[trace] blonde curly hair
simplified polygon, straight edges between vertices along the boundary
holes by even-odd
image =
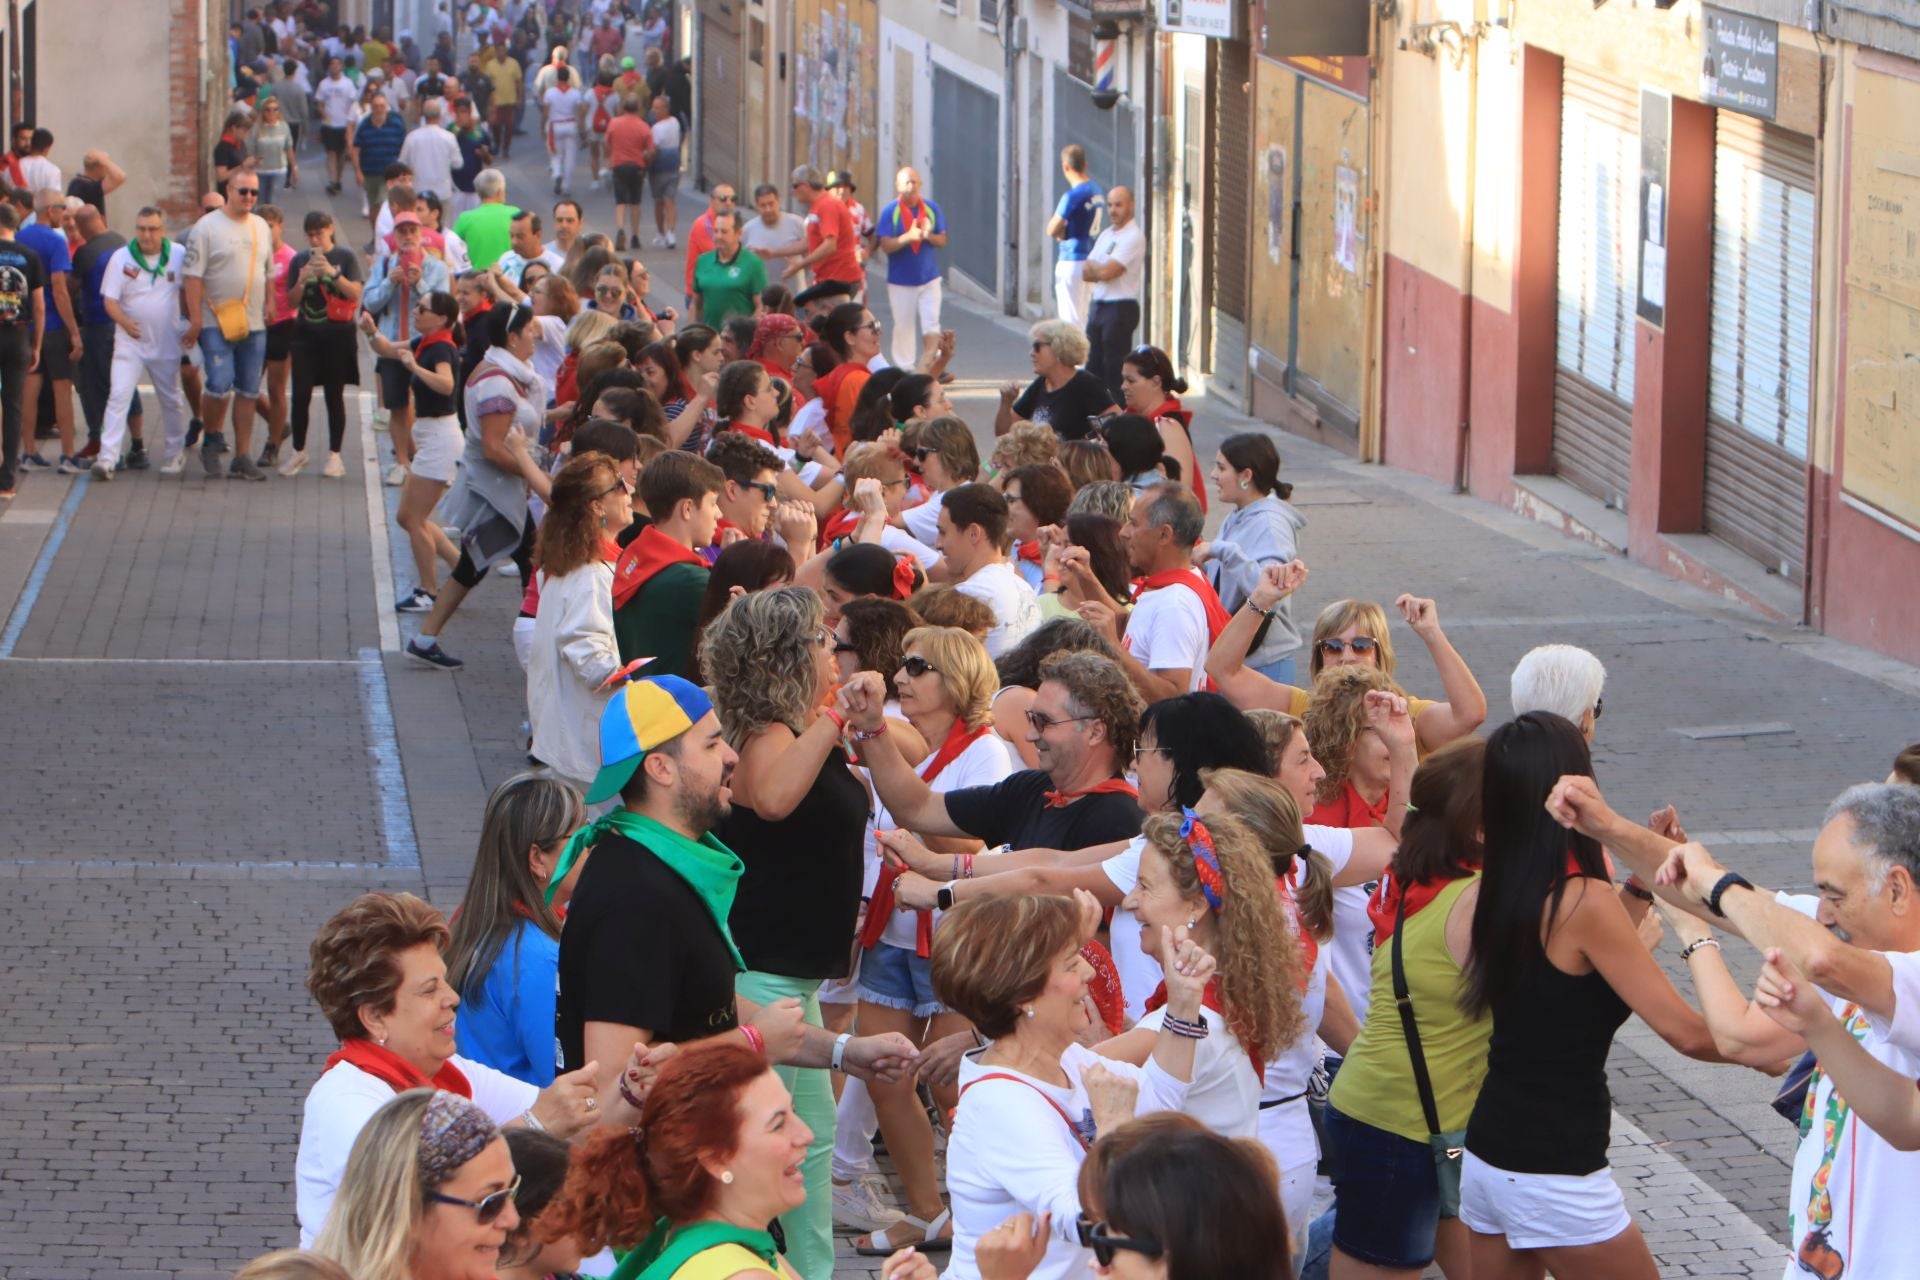
[[[1274,890],[1272,866],[1253,829],[1236,817],[1218,813],[1204,819],[1219,864],[1224,888],[1213,945],[1226,1021],[1248,1050],[1267,1062],[1296,1038],[1304,1028],[1301,1001],[1302,958],[1297,937]],[[1148,818],[1143,831],[1150,845],[1167,863],[1174,887],[1186,897],[1203,897],[1192,846],[1181,835],[1182,815],[1162,813]]]
[[[824,608],[819,596],[808,588],[782,587],[740,595],[708,625],[700,647],[700,664],[729,744],[737,749],[770,725],[782,724],[796,734],[804,731],[809,713],[820,701],[820,669],[816,651],[823,635],[831,638],[824,626]]]
[[[1354,664],[1344,664],[1325,669],[1315,678],[1304,724],[1315,756],[1327,772],[1316,792],[1322,804],[1336,798],[1350,775],[1355,745],[1361,734],[1371,730],[1365,714],[1365,693],[1378,689],[1404,695],[1404,691],[1385,670]]]

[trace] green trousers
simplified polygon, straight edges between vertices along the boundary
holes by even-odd
[[[794,1112],[814,1134],[802,1166],[807,1195],[805,1204],[780,1218],[787,1245],[786,1260],[803,1280],[832,1280],[835,1262],[832,1213],[831,1157],[835,1139],[836,1109],[829,1070],[781,1065],[774,1068],[792,1095]],[[736,975],[736,994],[763,1005],[788,997],[800,1000],[808,1025],[823,1026],[817,995],[821,982],[751,971]]]

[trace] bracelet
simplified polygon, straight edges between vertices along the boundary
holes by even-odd
[[[521,1118],[525,1123],[527,1127],[537,1132],[547,1132],[547,1127],[534,1115],[533,1110],[529,1109],[523,1113]]]
[[[835,1040],[832,1050],[830,1064],[832,1071],[845,1073],[844,1060],[846,1047],[852,1038],[852,1032],[843,1032]]]
[[[738,1028],[750,1047],[757,1053],[764,1057],[766,1053],[766,1047],[764,1037],[758,1029],[750,1024],[741,1024]]]
[[[1192,1022],[1176,1017],[1170,1013],[1164,1015],[1162,1029],[1171,1032],[1179,1037],[1197,1040],[1207,1038],[1210,1030],[1204,1021]]]
[[[1654,894],[1631,878],[1622,882],[1620,887],[1630,895],[1636,898],[1650,903],[1654,901]]]
[[[870,730],[856,729],[849,736],[856,742],[868,741],[885,735],[887,731],[887,726],[884,719],[877,728]]]
[[[1248,607],[1255,613],[1270,619],[1277,616],[1277,604],[1271,608],[1263,608],[1249,598]]]
[[[644,1112],[644,1102],[630,1090],[627,1083],[624,1071],[617,1079],[617,1089],[620,1096],[628,1105],[638,1112]]]
[[[1704,947],[1720,948],[1720,943],[1716,938],[1708,937],[1696,940],[1684,947],[1680,955],[1683,961],[1689,959],[1697,951]]]
[[[831,720],[839,733],[844,734],[846,726],[846,717],[833,707],[825,707],[823,710],[825,717]]]
[[[962,867],[961,878],[968,879],[974,878],[974,855],[970,853],[961,856]]]

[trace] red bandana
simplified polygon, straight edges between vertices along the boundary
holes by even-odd
[[[706,562],[694,551],[676,542],[658,529],[657,525],[648,525],[621,553],[616,563],[613,599],[616,608],[621,607],[631,600],[652,577],[676,563],[691,563],[706,568]]]
[[[761,442],[770,447],[777,447],[777,443],[772,435],[765,429],[738,422],[734,422],[727,425],[723,430],[736,432]]]
[[[1021,541],[1016,546],[1016,555],[1018,559],[1037,564],[1043,563],[1044,557],[1044,551],[1037,540],[1032,541]]]
[[[1318,802],[1305,819],[1307,824],[1353,829],[1361,829],[1383,825],[1388,797],[1383,793],[1377,804],[1369,804],[1357,791],[1350,780],[1343,783],[1340,791],[1333,800]]]
[[[345,1062],[362,1070],[394,1088],[396,1092],[425,1087],[435,1088],[472,1099],[472,1087],[468,1077],[449,1059],[430,1079],[396,1054],[366,1038],[354,1038],[343,1042],[340,1049],[328,1058],[326,1066],[329,1070],[338,1063]]]
[[[860,513],[847,507],[842,507],[831,515],[821,527],[819,548],[823,550],[841,537],[851,535],[859,523]]]
[[[1044,791],[1045,805],[1049,808],[1065,808],[1083,796],[1119,793],[1123,793],[1138,799],[1138,789],[1124,778],[1116,777],[1103,781],[1085,789],[1071,792],[1056,790]]]
[[[878,943],[895,908],[895,882],[901,873],[892,863],[883,861],[859,939],[862,949],[870,949]],[[991,729],[988,724],[969,730],[962,720],[956,719],[940,749],[922,770],[920,776],[923,781],[931,783],[945,767]],[[929,957],[932,929],[932,912],[917,909],[916,954],[922,958]]]

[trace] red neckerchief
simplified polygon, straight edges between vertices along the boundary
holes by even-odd
[[[895,908],[895,882],[901,873],[896,866],[883,860],[859,940],[862,949],[870,949],[878,943]],[[920,773],[921,780],[930,784],[945,767],[991,729],[987,724],[968,730],[963,720],[956,718],[942,746]],[[932,913],[926,910],[916,910],[916,954],[923,958],[930,956]]]
[[[1191,444],[1191,412],[1184,410],[1177,396],[1170,396],[1148,415],[1149,419],[1156,421],[1161,418],[1170,418],[1180,423]],[[1204,514],[1208,511],[1208,488],[1206,478],[1196,466],[1188,479]]]
[[[534,920],[533,912],[522,902],[516,899],[511,905],[512,912],[517,915],[530,921]],[[551,909],[556,917],[564,923],[566,912],[566,904],[554,904]],[[448,920],[450,927],[454,919],[458,914],[458,907]]]
[[[430,335],[426,335],[419,338],[415,347],[416,358],[432,346],[443,343],[451,348],[455,346],[453,336],[450,328],[440,330]]]
[[[916,200],[910,206],[904,197],[897,201],[897,217],[902,235],[911,228],[927,212],[924,200]],[[923,246],[923,241],[916,241],[909,246],[910,252],[917,255]]]
[[[706,568],[706,563],[695,551],[675,541],[650,523],[621,553],[616,564],[613,588],[613,600],[616,608],[622,607],[633,598],[648,581],[665,569],[677,563],[690,563]]]
[[[1410,919],[1433,901],[1455,881],[1472,872],[1464,871],[1457,876],[1447,876],[1419,881],[1403,886],[1390,870],[1382,875],[1368,901],[1367,910],[1373,927],[1376,947],[1393,935],[1400,899],[1405,898],[1405,918]]]
[[[1212,585],[1194,568],[1183,568],[1161,571],[1136,580],[1132,599],[1135,604],[1147,593],[1172,585],[1184,586],[1199,598],[1205,615],[1210,647],[1219,637],[1231,620]],[[1203,683],[1202,688],[1207,691],[1216,691],[1217,686],[1209,676]]]
[[[1384,792],[1378,804],[1369,804],[1348,780],[1342,784],[1341,789],[1334,799],[1317,803],[1305,820],[1307,824],[1353,829],[1361,829],[1383,825],[1386,812],[1387,798]]]
[[[492,309],[493,301],[490,297],[482,297],[480,304],[470,312],[462,312],[462,323],[470,326],[475,322],[476,318],[487,313]]]
[[[735,432],[766,444],[770,448],[777,447],[777,443],[772,435],[763,428],[739,422],[732,422],[722,429]]]
[[[1070,792],[1058,790],[1044,791],[1045,808],[1065,808],[1083,796],[1123,793],[1138,799],[1138,789],[1123,777],[1113,777],[1084,789]]]
[[[1018,559],[1038,564],[1044,561],[1044,552],[1037,540],[1033,541],[1022,541],[1016,544],[1016,555]]]
[[[1203,992],[1202,1007],[1213,1011],[1230,1024],[1231,1020],[1222,1006],[1219,991],[1220,978],[1216,975],[1208,980]],[[1264,1062],[1259,1048],[1243,1040],[1243,1045],[1256,1077],[1264,1081]],[[1164,980],[1148,999],[1145,1006],[1146,1011],[1150,1013],[1164,1006],[1168,1000]]]
[[[1095,972],[1088,988],[1109,1036],[1119,1035],[1125,1028],[1125,1000],[1120,978],[1108,949],[1096,940],[1091,940],[1080,948],[1080,955]]]
[[[843,507],[832,514],[820,529],[819,549],[823,550],[839,538],[851,534],[859,523],[860,513],[849,508]]]
[[[439,1089],[472,1099],[472,1086],[466,1075],[449,1059],[430,1079],[393,1052],[362,1036],[344,1041],[340,1049],[327,1058],[326,1068],[330,1069],[341,1062],[348,1063],[391,1086],[397,1093],[423,1087]]]

